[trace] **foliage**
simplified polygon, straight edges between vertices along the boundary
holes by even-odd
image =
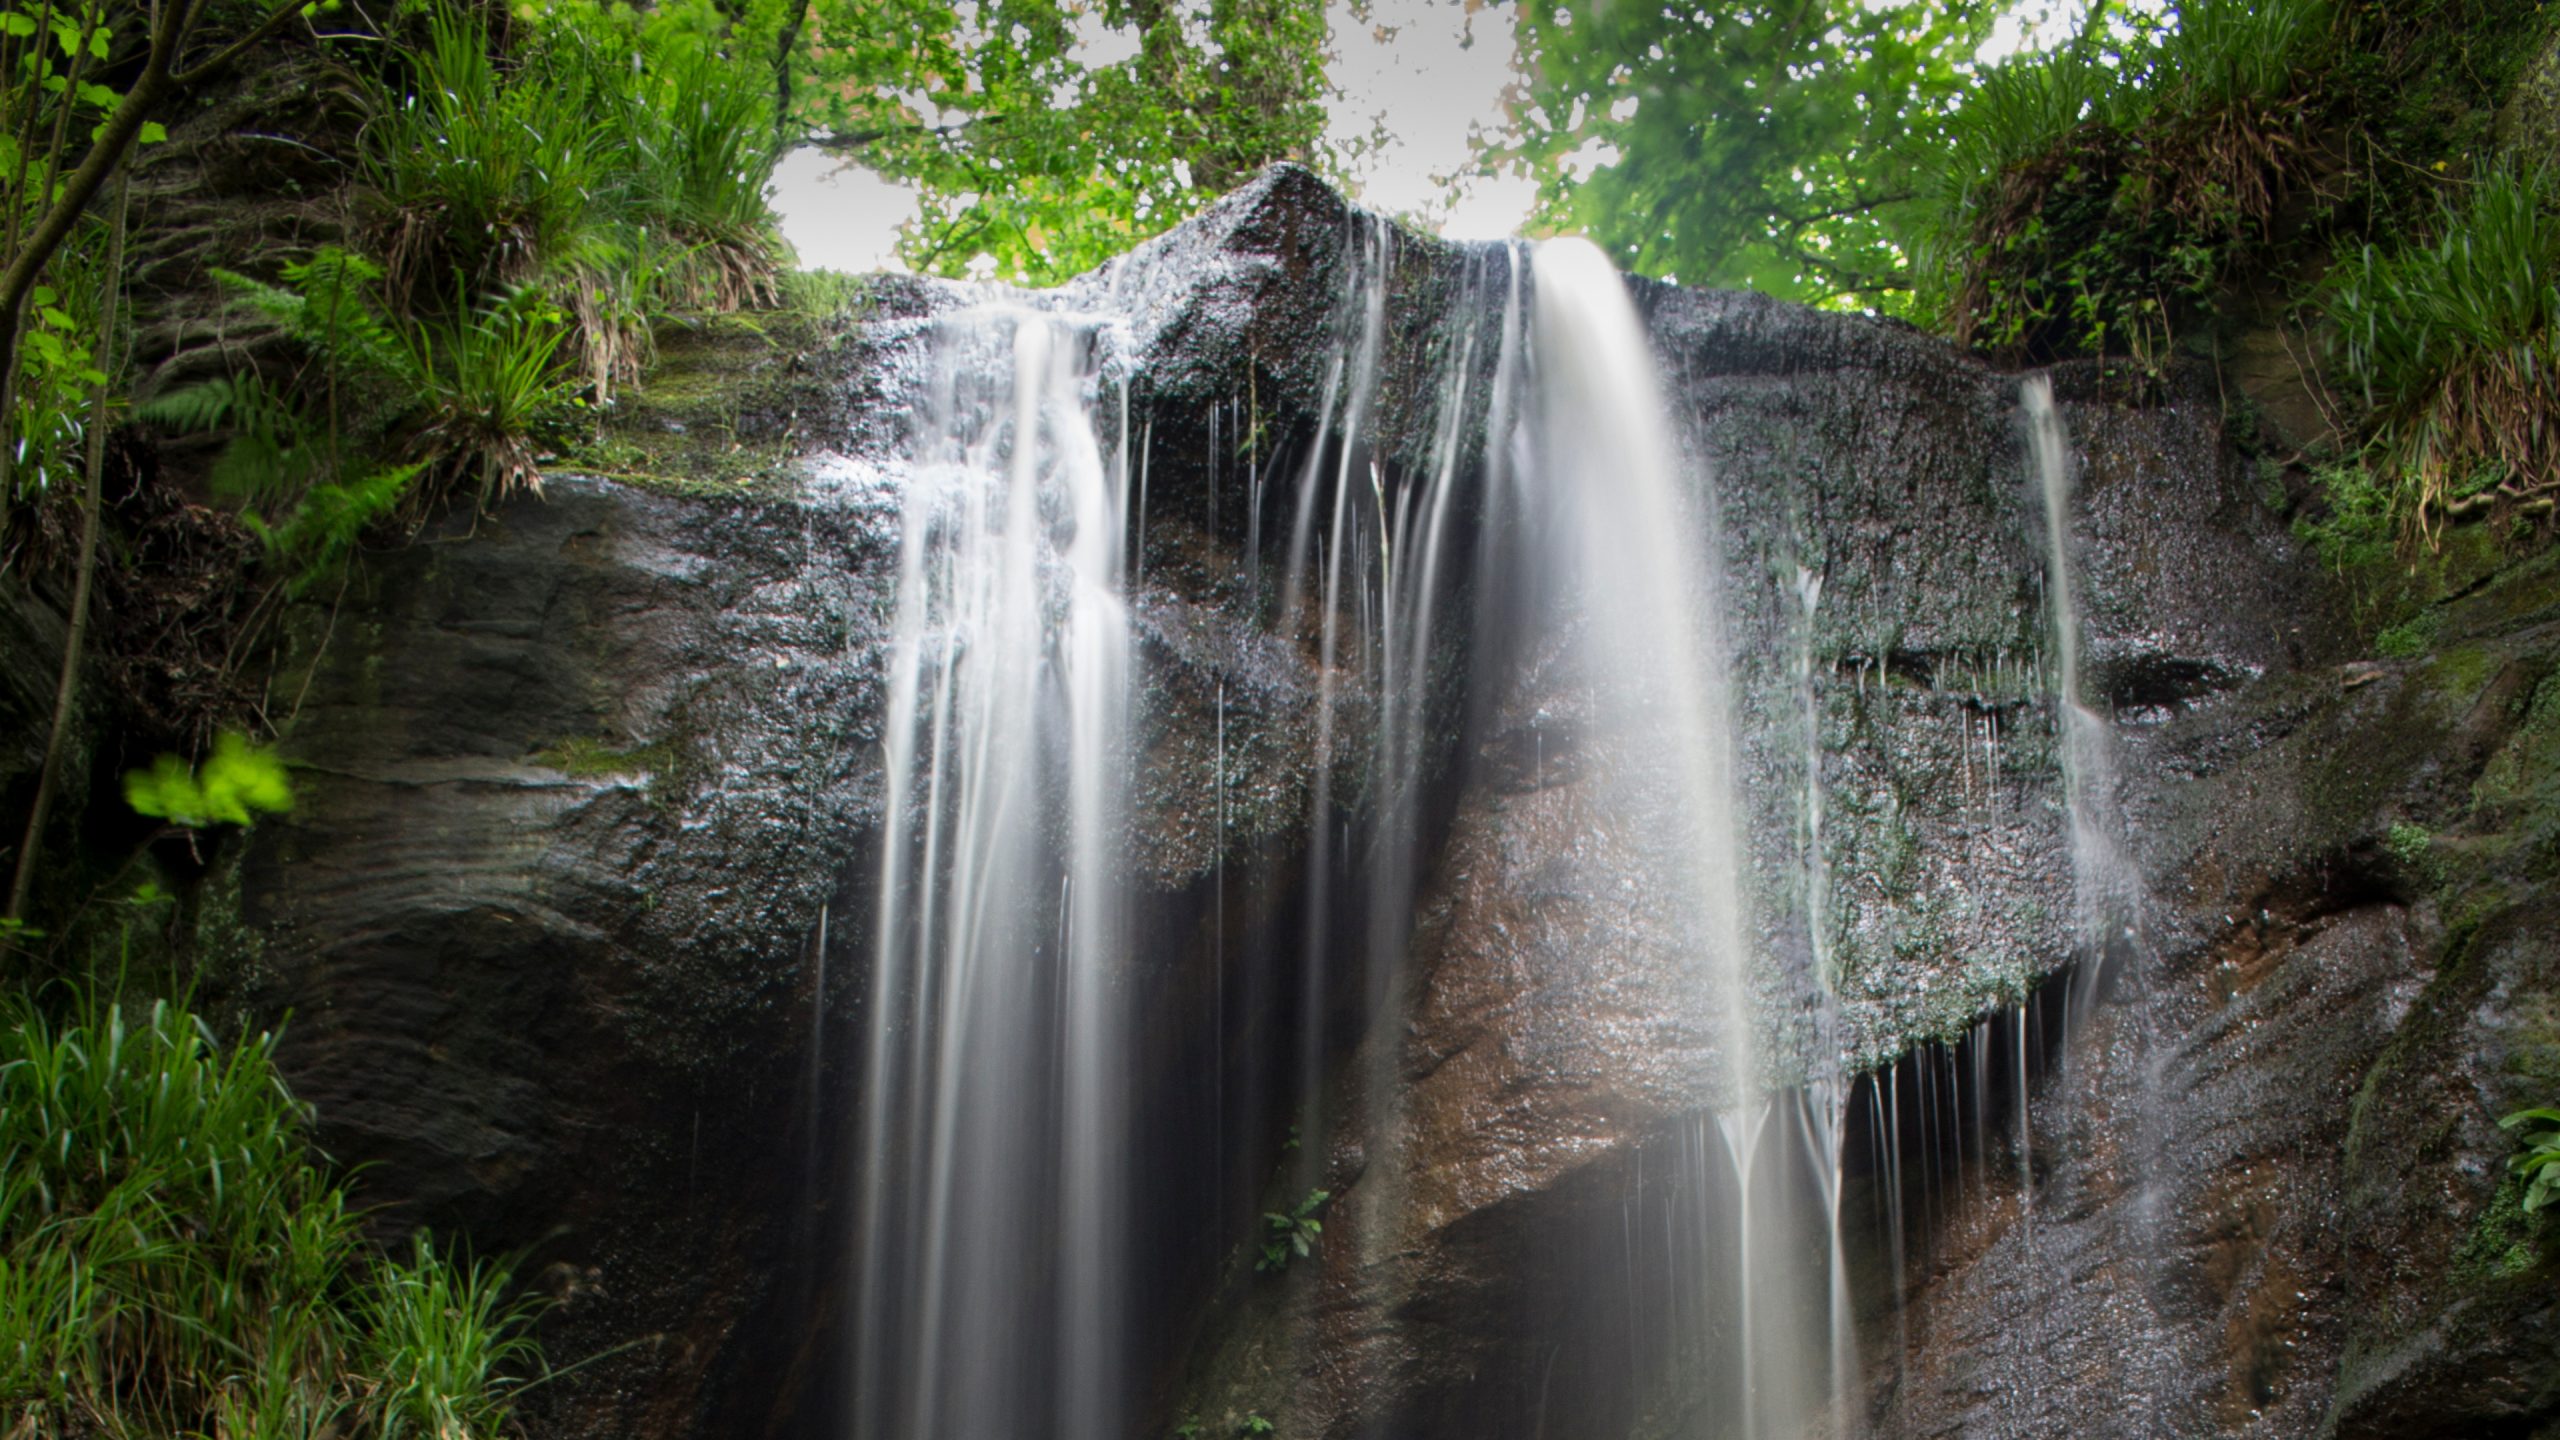
[[[250,825],[256,812],[285,813],[292,805],[291,781],[283,763],[269,748],[255,745],[238,733],[226,731],[217,737],[212,753],[200,767],[190,768],[182,758],[171,753],[158,756],[149,768],[126,772],[122,785],[127,803],[140,814],[167,819],[178,825],[201,827],[217,824]]]
[[[2388,247],[2367,245],[2341,265],[2323,295],[2340,376],[2365,408],[2369,467],[2387,478],[2388,513],[2405,535],[2432,543],[2447,521],[2477,514],[2548,515],[2560,493],[2560,466],[2549,440],[2560,415],[2560,208],[2549,173],[2501,166],[2441,206],[2434,239]]]
[[[1892,157],[1936,131],[1968,91],[1972,53],[1987,35],[1997,7],[1965,0],[1787,0],[1751,7],[1654,6],[1531,0],[1518,14],[1527,93],[1514,110],[1524,138],[1490,162],[1528,167],[1539,176],[1547,223],[1584,229],[1630,268],[1697,284],[1748,286],[1783,298],[1903,307],[1911,279],[1891,208],[1911,198],[1910,170]]]
[[[225,1047],[185,1004],[156,1003],[138,1017],[112,1001],[81,999],[61,1024],[20,999],[0,1043],[0,1414],[11,1434],[436,1437],[440,1440],[487,1440],[505,1423],[514,1368],[531,1365],[526,1306],[505,1299],[506,1272],[443,1260],[422,1240],[410,1266],[370,1258],[345,1192],[327,1179],[303,1136],[306,1116],[277,1079],[271,1033]],[[419,1375],[436,1379],[441,1430],[418,1425]]]
[[[0,256],[15,258],[23,238],[53,203],[67,170],[79,160],[89,134],[122,98],[104,83],[120,44],[113,9],[101,0],[62,0],[41,4],[23,3],[0,10],[0,117],[0,217]],[[78,224],[84,241],[57,252],[28,295],[28,309],[8,383],[0,386],[0,450],[0,504],[54,491],[77,466],[94,393],[109,382],[93,344],[103,295],[103,220],[84,216]],[[165,134],[155,123],[141,139],[157,141]]]
[[[784,253],[765,194],[781,150],[773,90],[747,36],[710,23],[707,0],[636,9],[572,0],[532,8],[510,29],[504,54],[478,10],[438,0],[398,82],[381,97],[384,118],[368,132],[368,173],[382,201],[381,241],[390,307],[409,316],[460,318],[537,289],[577,322],[566,336],[566,356],[603,398],[635,377],[647,357],[649,322],[672,308],[732,309],[771,302]]]
[[[2560,1198],[2560,1109],[2536,1108],[2510,1114],[2500,1121],[2501,1128],[2516,1133],[2525,1150],[2510,1161],[2510,1170],[2527,1181],[2521,1208],[2531,1216]]]
[[[1238,1423],[1235,1433],[1240,1436],[1251,1437],[1268,1436],[1275,1433],[1276,1427],[1274,1423],[1259,1412],[1250,1412]]]
[[[1929,154],[1909,157],[1925,178],[1911,221],[1921,308],[1956,338],[2032,361],[2074,354],[2130,354],[2155,371],[2164,363],[2177,317],[2206,307],[2237,257],[2264,239],[2306,153],[2304,96],[2332,41],[2332,0],[2184,0],[2168,27],[2097,22],[2056,52],[2016,59],[1994,71],[1951,119]]]
[[[2422,653],[2432,643],[2441,624],[2440,612],[2424,611],[2408,619],[2382,629],[2375,636],[2375,653],[2392,658],[2412,658]]]
[[[1286,1269],[1292,1258],[1310,1255],[1322,1232],[1320,1213],[1332,1198],[1329,1190],[1313,1189],[1287,1212],[1265,1212],[1264,1221],[1266,1234],[1255,1268],[1261,1272],[1278,1272]]]
[[[309,259],[284,265],[281,285],[216,270],[244,306],[281,328],[311,359],[314,384],[272,385],[253,372],[209,379],[171,392],[139,408],[139,417],[184,431],[227,429],[231,438],[209,477],[216,491],[241,501],[252,527],[300,582],[329,572],[367,527],[400,509],[422,477],[436,475],[449,486],[475,482],[484,498],[537,486],[532,438],[540,424],[570,407],[569,383],[554,364],[567,321],[537,290],[519,286],[478,309],[455,308],[426,318],[393,318],[378,287],[384,272],[358,255],[326,246]],[[364,416],[366,432],[350,435],[342,415]],[[319,391],[319,406],[289,396]]]
[[[957,0],[816,0],[786,71],[797,123],[826,145],[922,190],[921,217],[901,246],[907,262],[917,270],[1052,283],[1081,271],[1176,223],[1273,160],[1312,157],[1322,131],[1326,11],[1320,0],[993,0],[966,17]]]
[[[515,1384],[511,1377],[538,1364],[540,1352],[525,1328],[528,1310],[507,1300],[508,1276],[504,1270],[460,1266],[438,1254],[430,1237],[422,1232],[414,1236],[410,1262],[380,1262],[359,1306],[367,1335],[357,1354],[358,1366],[375,1387],[366,1402],[382,1440],[495,1434],[507,1413],[503,1398]]]

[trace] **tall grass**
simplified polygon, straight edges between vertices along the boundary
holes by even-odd
[[[2271,220],[2299,141],[2300,92],[2334,30],[2333,0],[2183,0],[2169,25],[2135,25],[2108,19],[2054,51],[2015,58],[1986,72],[1928,147],[1905,156],[1920,181],[1909,224],[1924,305],[1962,340],[2037,350],[2058,342],[2099,351],[2157,328],[2173,303],[2209,288],[2227,246]]]
[[[2495,511],[2548,516],[2560,491],[2560,242],[2560,201],[2551,172],[2506,166],[2492,171],[2442,206],[2435,239],[2388,248],[2367,246],[2340,265],[2323,297],[2340,377],[2366,407],[2370,463],[2386,480],[2396,519],[2409,536],[2431,542],[2446,521]]]
[[[425,42],[411,52],[406,85],[386,96],[385,112],[369,133],[370,177],[388,212],[390,228],[383,251],[396,298],[410,311],[442,305],[459,276],[473,287],[508,286],[539,278],[544,268],[589,242],[598,225],[609,164],[619,164],[604,123],[592,110],[590,88],[542,54],[512,74],[493,58],[489,33],[473,12],[438,3],[428,11]]]
[[[433,311],[461,283],[468,309],[519,287],[540,286],[575,321],[560,355],[606,398],[613,386],[633,380],[648,357],[647,321],[668,308],[733,309],[772,302],[784,254],[765,192],[780,154],[769,69],[670,15],[567,8],[514,26],[514,50],[501,61],[477,12],[440,0],[429,11],[427,39],[401,82],[388,89],[368,147],[372,179],[384,203],[383,246],[394,301],[413,312]]]
[[[534,1365],[523,1305],[507,1299],[505,1272],[455,1265],[421,1240],[409,1264],[373,1257],[352,1212],[305,1139],[306,1115],[277,1078],[271,1034],[226,1046],[184,1005],[159,1002],[142,1011],[86,999],[60,1022],[22,1000],[10,1008],[0,1048],[0,1434],[177,1437],[437,1436],[437,1440],[489,1440],[503,1424],[514,1378]],[[415,1428],[415,1375],[439,1376],[435,1428]]]

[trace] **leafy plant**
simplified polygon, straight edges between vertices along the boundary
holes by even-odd
[[[94,333],[93,314],[80,309],[76,297],[99,295],[97,245],[69,243],[105,227],[92,207],[133,148],[167,138],[155,110],[194,89],[316,4],[290,0],[268,6],[246,32],[207,55],[196,50],[208,7],[202,4],[153,5],[146,13],[102,0],[45,0],[0,9],[0,137],[0,504],[51,485],[53,465],[71,452],[87,395],[106,386],[105,372],[83,352],[84,337]],[[35,480],[24,485],[13,472],[32,464]],[[180,67],[181,55],[202,54],[197,64]],[[84,286],[74,276],[85,268],[94,282]]]
[[[252,744],[241,734],[226,731],[217,737],[213,752],[200,767],[191,769],[179,755],[163,754],[147,769],[128,771],[122,785],[128,804],[139,813],[197,828],[216,824],[250,825],[256,812],[281,813],[291,810],[291,783],[284,764],[270,749]]]
[[[2178,316],[2207,307],[2235,258],[2266,233],[2304,151],[2302,93],[2331,40],[2333,0],[2183,0],[2172,24],[2144,24],[2100,6],[2074,41],[2047,54],[2019,57],[1988,73],[1936,136],[1925,137],[1905,155],[1924,182],[1911,219],[1921,306],[1959,339],[2039,361],[2077,353],[2131,355],[2154,374],[2163,366]]]
[[[1264,1221],[1266,1234],[1256,1266],[1259,1272],[1276,1272],[1286,1269],[1292,1258],[1310,1255],[1322,1232],[1321,1213],[1332,1197],[1328,1190],[1313,1189],[1287,1212],[1265,1212]]]
[[[2510,1161],[2510,1170],[2527,1181],[2522,1207],[2526,1214],[2533,1215],[2560,1198],[2560,1109],[2536,1108],[2512,1113],[2500,1120],[2500,1127],[2516,1134],[2526,1149]]]
[[[1256,1410],[1247,1414],[1239,1423],[1235,1433],[1240,1436],[1253,1437],[1267,1436],[1273,1434],[1276,1428],[1273,1422]]]
[[[505,1299],[503,1272],[456,1266],[420,1241],[409,1264],[372,1260],[345,1192],[326,1178],[304,1136],[307,1117],[276,1076],[272,1033],[227,1045],[181,1002],[131,1008],[101,997],[74,997],[68,1021],[54,1021],[21,996],[0,1036],[0,1422],[11,1434],[321,1436],[362,1414],[370,1436],[492,1437],[503,1424],[514,1379],[534,1365],[523,1304]],[[421,1394],[434,1395],[438,1429],[411,1423]]]
[[[565,334],[565,317],[536,289],[517,287],[484,308],[422,319],[393,318],[381,301],[382,269],[350,252],[327,246],[309,258],[284,265],[278,285],[216,270],[244,306],[281,328],[311,355],[318,386],[278,387],[254,372],[214,378],[172,391],[137,409],[140,418],[184,431],[228,430],[231,438],[209,477],[217,490],[244,503],[244,517],[301,584],[334,568],[368,526],[401,510],[426,477],[441,477],[440,489],[473,484],[484,499],[538,486],[531,439],[538,427],[570,406],[567,383],[553,362]],[[351,413],[367,417],[363,434],[349,435]],[[316,387],[317,402],[291,396]]]
[[[2560,460],[2548,440],[2560,418],[2560,210],[2550,173],[2501,166],[2440,207],[2434,239],[2389,247],[2366,245],[2340,265],[2323,298],[2340,377],[2366,407],[2367,464],[2384,482],[2390,516],[2404,536],[2432,546],[2447,522],[2497,512],[2548,517],[2560,492]]]
[[[772,303],[785,255],[765,193],[781,151],[772,74],[741,54],[745,37],[703,22],[702,4],[673,3],[650,11],[577,2],[546,6],[511,22],[504,56],[477,9],[443,0],[428,8],[424,42],[382,97],[386,115],[370,136],[368,168],[382,199],[381,245],[393,309],[408,315],[461,317],[521,303],[507,298],[535,292],[573,322],[555,340],[560,358],[585,375],[600,401],[636,377],[650,353],[649,326],[675,308],[735,309]],[[532,364],[531,337],[518,334],[512,361]]]

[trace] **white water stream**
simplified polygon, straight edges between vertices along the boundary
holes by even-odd
[[[944,319],[905,512],[885,746],[887,788],[864,1100],[855,1393],[857,1435],[990,1436],[1017,1431],[1029,1413],[1060,1440],[1101,1440],[1126,1434],[1127,1125],[1131,1114],[1122,841],[1131,640],[1120,584],[1129,466],[1105,436],[1104,329],[1029,312],[991,309]]]
[[[1289,464],[1261,451],[1251,406],[1211,412],[1207,532],[1245,537],[1248,609],[1311,662],[1315,696],[1293,1064],[1303,1146],[1283,1163],[1290,1195],[1318,1183],[1334,1116],[1355,1114],[1372,1157],[1395,1132],[1405,1084],[1397,1047],[1381,1042],[1351,1075],[1327,1070],[1356,1037],[1326,1032],[1330,1016],[1393,1037],[1428,843],[1429,783],[1462,705],[1434,689],[1443,652],[1526,624],[1586,705],[1590,811],[1666,936],[1696,1014],[1711,1017],[1695,1125],[1678,1140],[1668,1312],[1683,1332],[1660,1348],[1672,1373],[1637,1383],[1683,1391],[1675,1432],[1699,1440],[1850,1434],[1857,1362],[1841,1216],[1851,1089],[1838,1068],[1773,1089],[1753,933],[1714,491],[1683,452],[1627,285],[1596,248],[1572,240],[1485,254],[1472,304],[1455,308],[1416,452],[1390,457],[1375,430],[1393,231],[1357,223],[1311,443]],[[859,1140],[852,1432],[862,1440],[1013,1435],[1108,1440],[1134,1435],[1151,1372],[1134,1349],[1136,1238],[1139,1011],[1129,978],[1139,896],[1126,870],[1137,667],[1129,596],[1143,565],[1155,418],[1133,414],[1113,368],[1115,320],[992,307],[934,321],[932,384],[916,415],[883,743],[887,778]],[[1801,571],[1805,895],[1826,1038],[1832,1034],[1819,718],[1811,637],[1821,580]],[[1228,1018],[1229,693],[1216,685],[1213,1015]],[[1357,1228],[1339,1236],[1366,1265],[1391,1258],[1394,1168],[1370,1164]],[[1242,463],[1247,514],[1217,516],[1215,476]],[[1260,575],[1266,487],[1275,531],[1276,586]],[[1214,1107],[1221,1160],[1231,1111],[1221,1057]]]

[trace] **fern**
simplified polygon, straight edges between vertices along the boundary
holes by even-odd
[[[222,427],[243,404],[243,391],[257,386],[256,376],[220,376],[179,388],[133,408],[135,418],[174,429],[182,433],[198,433]]]
[[[368,526],[396,512],[428,465],[422,460],[378,469],[353,481],[313,485],[280,527],[256,526],[272,550],[293,565],[296,574],[290,588],[298,592],[317,578],[333,572]]]
[[[139,418],[190,434],[228,428],[233,436],[207,477],[217,494],[256,503],[274,503],[299,491],[313,479],[319,468],[319,446],[309,442],[310,428],[299,410],[252,372],[238,376],[213,378],[172,391],[135,410]]]
[[[282,284],[271,284],[228,270],[214,269],[212,275],[250,309],[272,321],[339,371],[364,371],[385,378],[398,378],[402,347],[396,333],[368,298],[382,277],[381,269],[354,252],[331,246],[281,268]]]

